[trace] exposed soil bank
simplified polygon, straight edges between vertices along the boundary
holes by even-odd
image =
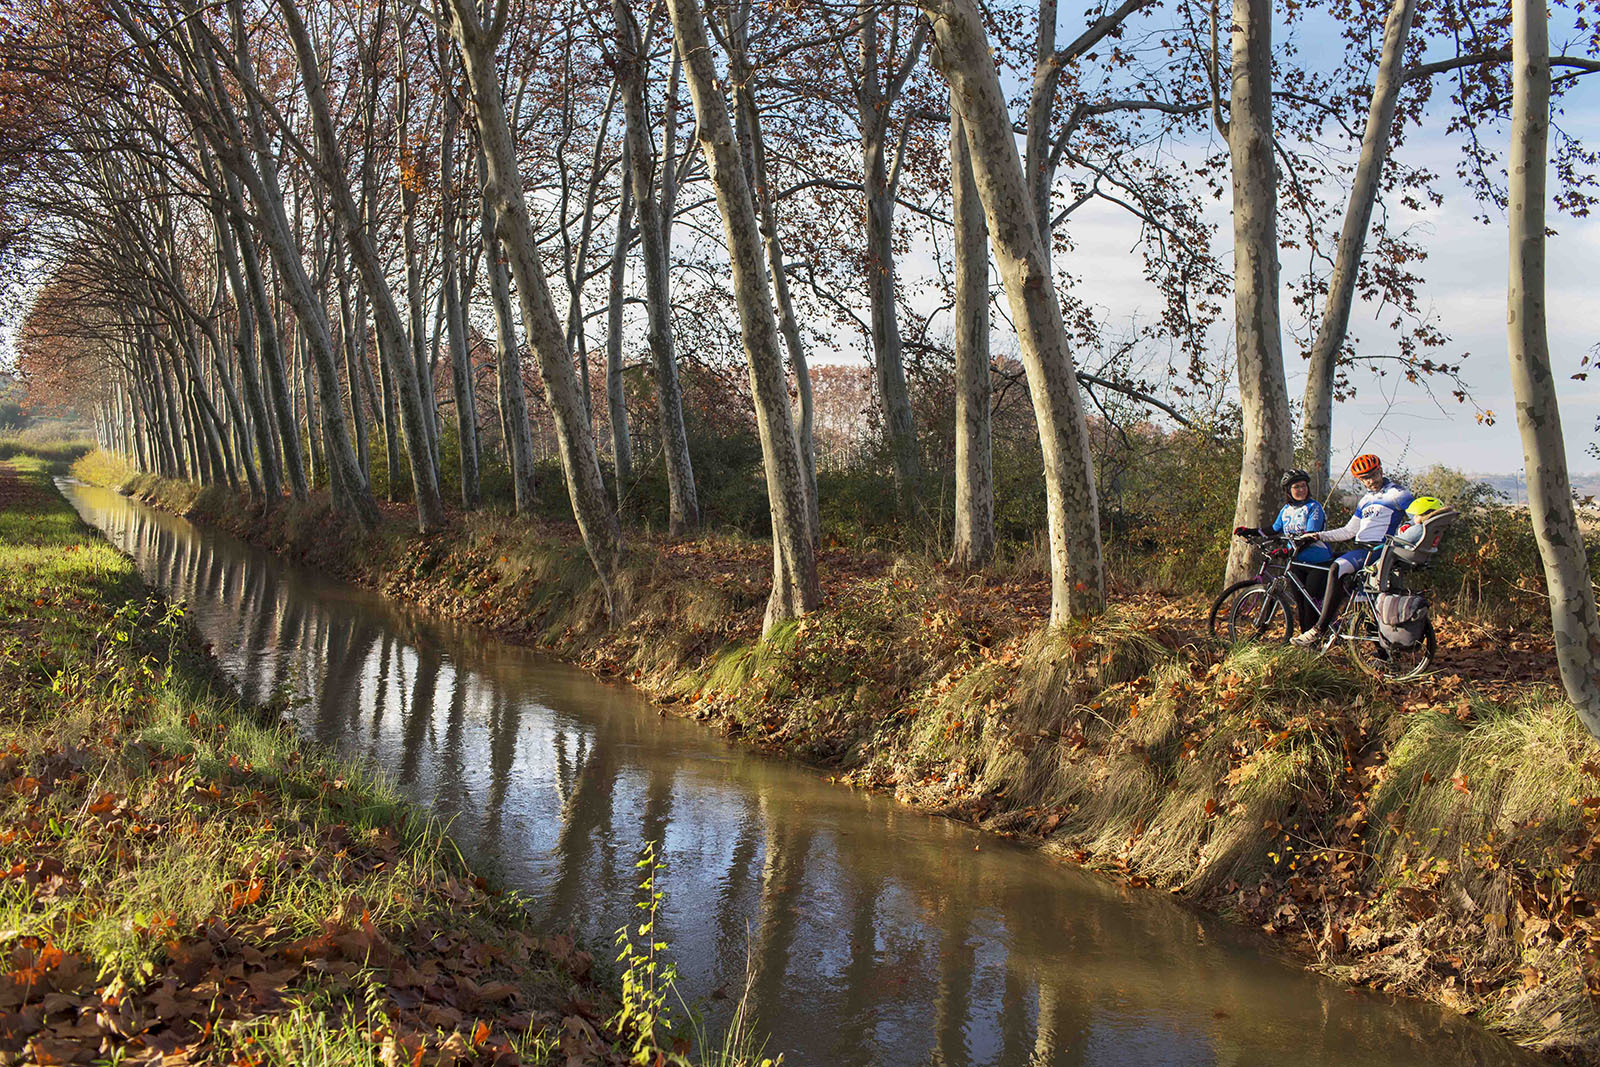
[[[619,1039],[606,1023],[616,999],[569,937],[534,930],[517,902],[487,890],[431,820],[359,768],[322,756],[269,714],[243,706],[176,614],[146,592],[129,561],[79,520],[36,460],[0,464],[0,906],[6,962],[0,973],[0,1063],[487,1064],[542,1062],[623,1063]]]
[[[1574,1062],[1600,1062],[1600,927],[1594,911],[1600,763],[1569,708],[1550,685],[1499,680],[1487,685],[1451,675],[1392,689],[1372,684],[1345,665],[1286,648],[1217,649],[1198,635],[1192,604],[1133,596],[1093,623],[1048,635],[1041,630],[1049,591],[1034,577],[967,577],[927,563],[830,550],[821,561],[828,602],[815,616],[758,642],[769,564],[766,545],[715,538],[681,544],[634,538],[623,575],[628,616],[611,627],[571,529],[483,513],[458,520],[446,533],[422,539],[398,513],[369,537],[343,530],[317,506],[260,509],[218,490],[138,478],[128,489],[140,498],[397,597],[635,681],[662,701],[735,737],[826,766],[848,782],[891,791],[903,801],[1039,841],[1047,852],[1171,892],[1271,935],[1314,967],[1356,983],[1445,1003],[1529,1046]]]

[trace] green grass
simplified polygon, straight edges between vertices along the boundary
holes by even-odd
[[[468,1048],[473,1058],[500,1047],[538,1062],[554,1055],[555,1037],[529,1022],[577,995],[604,1004],[610,992],[594,985],[585,962],[548,956],[514,899],[485,892],[436,825],[406,806],[380,776],[305,748],[290,728],[238,703],[183,626],[180,611],[145,596],[131,563],[86,527],[48,482],[49,459],[21,457],[0,470],[0,869],[0,933],[15,969],[0,978],[0,1010],[12,1012],[0,1051],[27,1054],[31,1041],[53,1040],[85,1010],[138,1021],[130,1030],[85,1033],[86,1048],[171,1036],[209,1061],[245,1052],[265,1063],[379,1063],[393,1060],[393,1047]],[[441,1029],[403,1007],[368,959],[427,962],[436,937],[447,937],[460,954],[486,944],[507,950],[475,979],[507,983],[507,998]]]
[[[125,455],[96,448],[72,461],[70,473],[83,483],[116,489],[121,487],[138,474],[137,468]]]
[[[98,447],[93,440],[80,436],[82,429],[54,423],[44,423],[22,429],[0,428],[0,461],[16,457],[28,457],[45,463],[59,470]]]

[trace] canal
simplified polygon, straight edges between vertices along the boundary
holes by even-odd
[[[1464,1020],[1427,1004],[1397,1001],[1325,981],[1272,956],[1255,937],[1185,910],[1155,892],[1130,890],[970,828],[827,782],[818,772],[727,744],[702,727],[661,713],[639,694],[473,628],[446,623],[99,488],[63,481],[60,486],[84,517],[134,558],[148,583],[178,600],[248,699],[283,698],[306,736],[381,769],[405,795],[442,817],[474,866],[524,895],[542,924],[574,932],[605,958],[617,928],[636,919],[638,856],[653,841],[666,862],[663,933],[681,973],[682,994],[721,1023],[750,981],[753,1006],[769,1048],[793,1065],[1453,1065],[1540,1062]]]

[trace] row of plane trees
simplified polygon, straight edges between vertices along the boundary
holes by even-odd
[[[994,549],[990,430],[991,334],[999,317],[1024,369],[1043,461],[1054,625],[1104,610],[1106,581],[1084,391],[1102,388],[1176,410],[1133,376],[1084,376],[1076,360],[1096,314],[1072,286],[1072,222],[1110,204],[1131,218],[1160,315],[1148,332],[1170,345],[1169,395],[1231,376],[1244,448],[1235,521],[1270,522],[1279,472],[1300,456],[1320,493],[1330,480],[1332,408],[1358,361],[1348,327],[1357,296],[1399,309],[1401,372],[1458,383],[1459,368],[1435,357],[1445,338],[1418,308],[1420,246],[1381,210],[1438,201],[1431,174],[1394,152],[1419,128],[1461,135],[1464,187],[1510,216],[1510,355],[1565,682],[1586,717],[1600,712],[1591,646],[1600,633],[1572,507],[1542,314],[1551,100],[1595,68],[1583,12],[1522,0],[1486,7],[1445,0],[1279,6],[1265,0],[1100,3],[1069,33],[1055,1],[897,0],[617,0],[597,4],[456,0],[332,3],[301,0],[28,0],[0,25],[0,240],[13,263],[47,264],[52,275],[31,315],[35,373],[94,391],[144,465],[205,480],[243,482],[268,501],[308,495],[319,466],[336,509],[365,526],[379,521],[366,446],[373,433],[405,461],[421,529],[444,525],[436,364],[447,367],[464,506],[481,500],[475,340],[488,338],[517,508],[531,507],[534,458],[523,354],[532,359],[578,530],[614,613],[623,528],[600,461],[608,450],[621,485],[631,448],[621,377],[630,308],[639,308],[673,534],[690,535],[701,523],[679,371],[681,338],[727,350],[746,365],[772,520],[773,578],[766,629],[818,606],[818,507],[808,349],[860,327],[901,511],[913,522],[924,485],[905,364],[929,333],[904,285],[902,259],[933,253],[954,366],[957,563],[982,567]],[[1310,363],[1298,441],[1284,366],[1282,250],[1310,246],[1313,266],[1289,284]],[[1556,131],[1556,204],[1577,215],[1591,204],[1588,150]],[[590,331],[607,338],[607,419],[596,419],[586,382]],[[1232,247],[1213,252],[1207,197],[1231,204]],[[1232,298],[1232,353],[1219,360],[1207,336]],[[1551,56],[1549,25],[1571,39]]]

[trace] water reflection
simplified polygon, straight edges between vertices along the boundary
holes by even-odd
[[[1058,866],[949,822],[917,816],[883,799],[832,787],[802,769],[729,748],[698,727],[661,716],[635,694],[475,631],[430,621],[367,593],[299,571],[257,550],[94,488],[65,486],[80,511],[134,557],[154,585],[191,601],[190,614],[251,700],[292,693],[294,714],[311,737],[385,768],[404,792],[444,815],[470,857],[528,895],[544,921],[576,930],[601,949],[634,913],[637,854],[651,840],[667,860],[669,909],[662,925],[690,993],[725,1014],[742,986],[752,957],[756,1009],[777,1050],[797,1064],[1424,1064],[1498,1064],[1535,1061],[1458,1019],[1421,1004],[1392,1002],[1320,981],[1264,956],[1238,934],[1155,898]]]

